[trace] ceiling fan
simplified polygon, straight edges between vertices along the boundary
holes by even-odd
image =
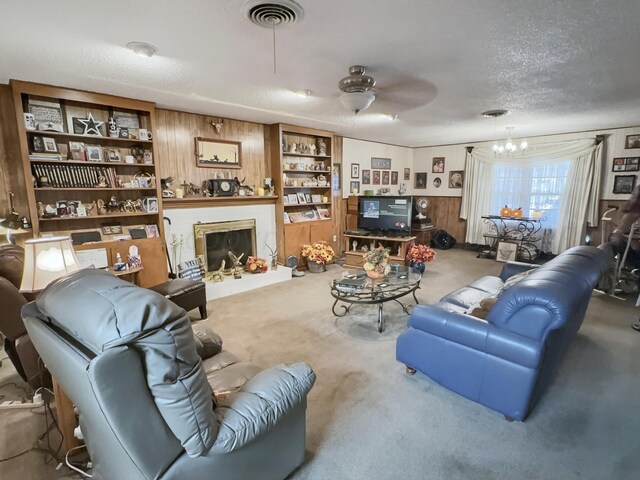
[[[338,85],[341,92],[343,92],[339,97],[340,101],[344,107],[353,112],[357,115],[359,112],[367,109],[375,99],[375,95],[370,90],[374,87],[376,83],[373,77],[365,74],[366,68],[360,65],[354,65],[349,68],[349,75],[341,79]]]

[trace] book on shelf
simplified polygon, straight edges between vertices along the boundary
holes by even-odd
[[[317,212],[318,214],[320,219],[329,219],[331,218],[330,213],[328,209],[324,207],[319,207],[317,208]]]
[[[292,223],[296,223],[304,221],[306,221],[305,216],[304,218],[303,213],[298,211],[299,212],[290,212],[289,214],[289,218],[291,222]]]
[[[291,223],[291,221],[289,217],[289,214],[286,212],[284,212],[284,223]]]
[[[61,161],[66,160],[66,156],[59,153],[33,153],[29,155],[29,159],[33,161],[39,161],[37,160],[44,161]]]
[[[115,168],[89,165],[68,165],[46,164],[34,164],[32,167],[32,173],[36,177],[39,187],[68,188],[101,188],[97,185],[104,187],[117,187],[116,174]],[[104,178],[104,182],[100,181]]]

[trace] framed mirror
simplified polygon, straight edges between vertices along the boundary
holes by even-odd
[[[195,137],[195,143],[196,165],[202,168],[241,168],[241,142],[230,141],[214,139],[209,139],[201,137]]]

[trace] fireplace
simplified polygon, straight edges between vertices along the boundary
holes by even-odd
[[[240,263],[245,264],[248,256],[256,255],[256,223],[254,219],[249,220],[229,221],[209,223],[198,223],[193,226],[195,243],[195,250],[196,256],[202,256],[207,271],[214,271],[220,269],[223,259],[225,263],[225,268],[230,268],[231,260],[228,254],[229,250],[237,256],[244,253]]]

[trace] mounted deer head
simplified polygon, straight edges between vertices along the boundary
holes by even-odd
[[[224,119],[217,119],[210,122],[216,133],[219,134],[221,131],[224,123]]]

